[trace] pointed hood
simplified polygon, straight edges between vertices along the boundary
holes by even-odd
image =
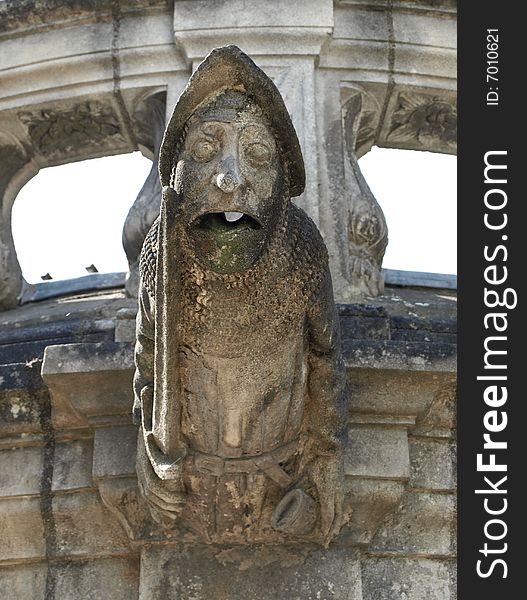
[[[213,96],[225,90],[234,90],[246,93],[256,103],[260,106],[274,133],[289,175],[290,193],[292,197],[300,195],[305,188],[305,175],[303,159],[297,135],[280,93],[271,79],[244,53],[237,46],[229,45],[212,50],[196,69],[178,100],[166,129],[160,152],[159,169],[162,187],[169,186],[173,167],[177,160],[178,148],[188,120],[199,106]]]

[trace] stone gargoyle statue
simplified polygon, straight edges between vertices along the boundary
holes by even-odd
[[[137,326],[134,417],[141,426],[137,459],[138,485],[155,521],[167,530],[201,542],[223,544],[312,542],[325,545],[338,533],[345,520],[342,505],[342,454],[347,432],[345,378],[327,252],[316,226],[290,199],[303,193],[305,174],[299,141],[283,101],[272,80],[234,45],[214,49],[197,68],[175,106],[162,143],[159,166],[163,194],[160,213],[145,240],[140,259],[139,308]]]

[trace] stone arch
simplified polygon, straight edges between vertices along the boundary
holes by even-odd
[[[3,135],[0,139],[0,153],[7,158],[7,170],[4,163],[0,185],[0,192],[2,216],[0,236],[2,295],[0,302],[4,308],[15,306],[29,285],[23,278],[15,251],[11,229],[11,211],[16,197],[23,186],[43,168],[139,150],[148,157],[153,158],[159,143],[152,134],[154,130],[151,123],[152,97],[159,113],[164,114],[164,94],[155,89],[148,93],[143,93],[136,103],[133,114],[133,136],[125,133],[111,97],[100,97],[95,100],[87,98],[75,98],[64,101],[27,107],[15,115],[25,132],[25,136],[21,142],[12,135]],[[6,144],[2,141],[11,139],[16,141]]]

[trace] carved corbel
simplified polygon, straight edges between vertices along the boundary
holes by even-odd
[[[364,105],[363,94],[357,90],[344,102],[342,112],[345,144],[348,161],[345,167],[346,173],[346,188],[349,195],[348,232],[349,256],[347,274],[352,297],[377,296],[384,292],[384,280],[381,269],[383,258],[388,241],[388,230],[383,212],[370,189],[358,165],[358,157],[370,149],[374,141],[373,122],[375,118],[375,113],[366,109]]]
[[[158,174],[158,157],[165,126],[165,94],[157,94],[147,99],[142,110],[136,116],[139,123],[144,125],[144,129],[148,131],[151,139],[146,141],[145,145],[152,148],[154,154],[152,167],[137,197],[128,214],[123,229],[122,242],[128,260],[130,272],[126,284],[127,294],[131,297],[137,297],[139,282],[139,257],[144,240],[152,224],[159,214],[161,194],[161,187]]]

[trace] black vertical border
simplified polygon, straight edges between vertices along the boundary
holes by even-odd
[[[519,185],[527,174],[525,132],[525,110],[519,110],[526,78],[527,29],[518,3],[481,0],[477,2],[458,2],[458,194],[459,240],[458,428],[459,455],[458,470],[458,599],[505,600],[527,596],[522,584],[527,571],[524,546],[520,541],[526,529],[522,508],[527,505],[527,488],[521,484],[527,477],[527,425],[524,406],[527,402],[527,329],[524,316],[525,286],[527,275],[527,229],[523,218],[526,192]],[[485,309],[483,293],[485,285],[484,270],[490,263],[485,261],[483,250],[485,245],[493,247],[500,243],[507,244],[508,262],[495,261],[508,269],[508,279],[504,287],[514,288],[518,295],[518,305],[514,310],[503,309],[507,314],[507,376],[508,400],[502,410],[507,412],[508,426],[499,439],[508,441],[508,450],[495,451],[497,460],[508,464],[506,485],[508,509],[501,517],[488,516],[483,507],[484,496],[475,494],[475,490],[484,487],[484,474],[476,471],[476,455],[483,452],[484,414],[491,409],[483,402],[483,391],[488,383],[478,382],[476,377],[483,374],[484,338],[490,334],[484,327],[484,314],[498,309]],[[484,184],[484,154],[493,150],[507,150],[507,184],[500,187],[507,192],[508,230],[493,233],[484,226],[484,193],[490,188]],[[497,28],[499,32],[498,83],[487,82],[487,28]],[[486,540],[484,533],[485,522],[493,518],[501,518],[507,523],[508,533],[502,541]],[[484,559],[487,572],[493,557],[506,560],[508,573],[504,580],[502,567],[498,565],[487,579],[477,575],[476,566],[478,559]],[[490,548],[498,548],[507,542],[507,552],[484,557],[479,551],[487,541]],[[486,106],[486,96],[491,87],[498,87],[499,106]],[[503,233],[508,237],[506,243],[500,240]],[[495,480],[498,474],[486,474]]]

